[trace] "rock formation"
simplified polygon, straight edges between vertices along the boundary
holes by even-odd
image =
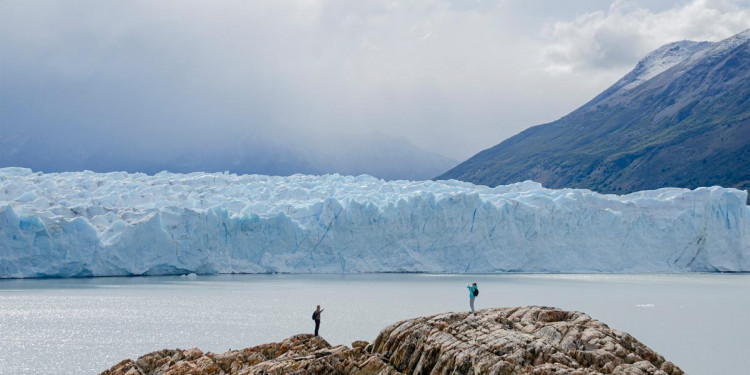
[[[131,375],[312,374],[488,374],[583,375],[602,374],[625,375],[683,375],[679,368],[626,333],[615,330],[581,312],[571,312],[549,307],[529,306],[479,310],[476,316],[465,312],[441,314],[402,321],[385,328],[371,345],[364,341],[354,341],[351,348],[341,345],[332,347],[324,339],[307,334],[293,336],[279,343],[265,344],[246,349],[229,351],[222,354],[204,353],[198,349],[167,349],[146,354],[135,361],[124,360],[101,375]]]

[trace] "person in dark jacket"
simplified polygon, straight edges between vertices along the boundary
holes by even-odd
[[[320,308],[320,305],[317,305],[317,307],[313,314],[312,318],[315,322],[315,331],[314,336],[318,336],[319,329],[320,325],[320,318],[321,314],[324,310]]]

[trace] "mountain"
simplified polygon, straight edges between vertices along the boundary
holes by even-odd
[[[83,134],[64,141],[48,134],[36,134],[28,129],[3,127],[0,142],[0,167],[21,166],[47,172],[55,172],[89,170],[100,172],[123,171],[153,174],[165,170],[184,173],[200,171],[227,171],[240,174],[290,175],[297,173],[312,174],[337,173],[349,175],[367,174],[389,180],[405,179],[412,180],[428,179],[458,164],[456,160],[421,149],[405,138],[374,132],[366,134],[340,134],[332,135],[304,134],[287,129],[219,137],[190,142],[175,138],[170,141],[119,140],[113,137],[92,137],[88,139]]]
[[[424,150],[411,143],[408,139],[401,137],[395,137],[379,132],[371,132],[366,134],[355,134],[346,136],[343,140],[339,138],[319,138],[305,144],[309,147],[300,146],[307,158],[317,169],[316,174],[335,173],[347,175],[355,175],[367,174],[388,180],[422,180],[429,179],[439,173],[458,164],[458,161],[434,152]]]
[[[750,29],[716,43],[683,41],[666,45],[651,53],[638,63],[634,70],[589,102],[559,120],[530,128],[470,158],[435,179],[455,179],[491,186],[533,179],[550,188],[586,188],[605,193],[622,193],[670,186],[691,188],[716,185],[746,189],[750,187]]]
[[[457,161],[436,153],[421,149],[405,138],[392,136],[378,132],[371,132],[366,134],[345,134],[327,135],[311,134],[288,136],[272,135],[250,136],[206,147],[199,152],[184,152],[172,159],[150,168],[144,163],[127,170],[140,171],[146,166],[146,171],[153,173],[164,170],[175,172],[218,171],[227,171],[240,174],[259,174],[288,176],[297,173],[318,175],[336,173],[355,176],[365,174],[388,180],[421,180],[428,179],[441,172],[456,165]]]

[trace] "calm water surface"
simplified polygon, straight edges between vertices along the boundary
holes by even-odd
[[[206,351],[220,352],[283,339],[294,334],[313,331],[311,315],[316,303],[325,308],[320,334],[332,344],[347,344],[358,339],[372,341],[381,329],[395,321],[418,316],[468,308],[466,282],[478,282],[481,292],[476,303],[478,308],[526,305],[544,305],[583,311],[615,328],[628,332],[691,374],[745,374],[750,365],[750,325],[746,322],[750,308],[750,275],[691,274],[687,275],[465,275],[378,274],[373,275],[226,275],[191,278],[177,277],[111,278],[44,280],[0,280],[0,374],[92,374],[100,372],[126,358],[134,358],[156,349],[198,347]]]

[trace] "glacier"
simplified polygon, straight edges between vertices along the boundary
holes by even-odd
[[[532,181],[491,188],[458,181],[385,181],[370,176],[296,175],[286,177],[221,173],[159,174],[72,172],[47,174],[24,168],[0,168],[0,278],[240,273],[334,273],[389,272],[484,273],[505,272],[607,272],[620,273],[673,272],[750,272],[750,206],[746,206],[747,192],[714,186],[694,189],[665,188],[622,195],[607,195],[581,189],[547,189]]]

